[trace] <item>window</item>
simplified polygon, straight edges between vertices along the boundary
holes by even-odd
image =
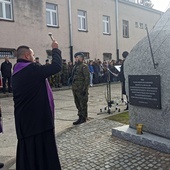
[[[103,60],[107,61],[112,59],[112,54],[110,53],[103,53]]]
[[[103,16],[103,33],[106,34],[110,34],[110,17],[108,16]]]
[[[86,60],[90,59],[90,55],[89,52],[82,52],[84,55],[84,59]]]
[[[12,58],[16,57],[16,50],[15,49],[1,48],[0,49],[0,59],[6,58],[4,57],[7,56],[10,58]]]
[[[143,23],[140,23],[139,26],[139,28],[143,29],[144,26]]]
[[[48,59],[52,59],[52,50],[46,50],[47,56]]]
[[[46,22],[48,26],[51,26],[58,27],[58,16],[57,13],[58,15],[57,10],[58,12],[57,5],[56,4],[46,3]]]
[[[138,28],[138,22],[135,22],[135,27]]]
[[[129,21],[125,20],[123,20],[123,37],[125,38],[129,38]]]
[[[13,19],[12,12],[12,0],[0,0],[0,19],[11,20]]]
[[[86,11],[78,10],[78,30],[85,31],[87,31],[87,16]]]

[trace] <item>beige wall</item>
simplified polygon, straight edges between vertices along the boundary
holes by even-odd
[[[36,56],[40,57],[40,62],[43,64],[47,56],[46,51],[47,49],[51,49],[51,41],[48,35],[49,32],[52,32],[54,37],[59,43],[60,48],[62,51],[63,58],[67,59],[67,63],[70,59],[70,48],[69,29],[68,6],[68,0],[40,0],[36,4],[34,0],[25,1],[19,0],[13,1],[14,17],[14,22],[0,20],[0,48],[16,48],[20,45],[27,45],[33,48]],[[71,0],[72,4],[71,8],[72,12],[73,43],[73,52],[82,51],[90,53],[90,59],[99,58],[103,61],[103,53],[112,53],[113,59],[116,59],[116,31],[115,8],[115,0],[101,0],[99,4],[99,0]],[[153,10],[145,10],[144,8],[140,8],[136,6],[128,5],[128,2],[124,3],[120,0],[119,5],[119,43],[120,55],[124,49],[130,51],[133,46],[143,37],[146,35],[146,31],[135,27],[135,21],[140,22],[146,23],[150,30],[156,22],[160,17],[160,12]],[[58,4],[59,24],[59,28],[49,27],[46,26],[46,2]],[[78,24],[77,11],[78,9],[87,11],[88,32],[82,32],[78,31]],[[104,15],[110,16],[111,26],[111,35],[103,35],[102,15]],[[130,24],[130,38],[122,38],[122,19],[128,20]],[[2,61],[0,59],[0,64]]]
[[[97,0],[91,0],[87,2],[87,1],[82,0],[76,1],[78,0],[73,0],[72,3],[73,7],[72,11],[73,25],[73,40],[74,52],[80,51],[89,52],[90,54],[90,59],[98,58],[103,59],[103,53],[107,52],[108,53],[114,53],[115,49],[115,23],[114,8],[114,4],[112,0],[102,0],[100,4]],[[88,32],[86,32],[78,31],[77,14],[77,9],[87,11],[87,18]],[[111,22],[111,35],[103,35],[103,26],[102,19],[103,15],[105,15],[110,16]]]
[[[120,57],[124,50],[130,51],[138,41],[142,39],[143,37],[147,36],[147,33],[145,28],[145,24],[147,24],[148,30],[150,31],[158,20],[160,19],[161,15],[161,13],[156,11],[157,10],[145,10],[147,9],[139,5],[136,5],[140,7],[137,8],[135,4],[135,6],[129,5],[127,5],[129,4],[125,2],[123,3],[119,3],[119,41]],[[123,25],[122,24],[122,20],[128,20],[129,22],[129,38],[123,38],[123,33],[122,29]],[[142,23],[144,24],[144,29],[136,28],[135,26],[135,22]]]
[[[98,0],[85,1],[83,0],[73,0],[72,3],[73,9],[72,7],[73,29],[73,42],[74,52],[80,51],[89,52],[91,59],[98,58],[103,59],[103,53],[112,53],[113,59],[116,59],[116,23],[115,0],[102,0],[99,4]],[[130,51],[136,43],[146,35],[146,29],[135,28],[135,22],[147,24],[149,30],[152,28],[161,16],[161,12],[155,10],[151,10],[141,6],[121,0],[120,0],[118,5],[119,27],[118,39],[119,49],[119,57],[122,58],[121,54],[125,50]],[[77,9],[83,10],[87,12],[88,32],[82,32],[78,31],[77,18]],[[102,16],[105,15],[110,16],[111,26],[111,35],[104,35],[102,28]],[[129,32],[130,38],[123,38],[123,31],[122,20],[129,20]]]
[[[40,59],[41,63],[45,63],[46,55],[47,57],[46,51],[47,49],[51,49],[51,40],[48,35],[49,32],[52,32],[54,37],[59,43],[60,49],[62,50],[63,58],[68,58],[69,52],[69,43],[68,38],[69,40],[68,17],[68,10],[67,0],[48,0],[48,2],[58,4],[59,22],[59,28],[51,27],[47,27],[46,24],[46,6],[45,8],[46,2],[44,1],[37,1],[40,2],[36,4],[34,0],[25,1],[25,3],[20,0],[15,0],[13,4],[14,4],[14,22],[6,21],[0,21],[0,48],[16,48],[21,45],[27,45],[31,47],[34,51],[36,56],[40,57]]]

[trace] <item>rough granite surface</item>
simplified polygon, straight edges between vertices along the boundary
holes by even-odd
[[[131,50],[129,55],[126,60],[124,65],[126,84],[126,88],[127,94],[129,94],[128,83],[128,75],[160,75],[161,79],[161,103],[162,109],[153,109],[145,107],[130,105],[129,109],[130,115],[130,127],[135,128],[137,123],[141,123],[144,124],[143,130],[150,133],[170,139],[170,9],[168,9],[157,23],[153,29],[149,33],[149,35],[155,63],[159,63],[155,70],[153,63],[151,55],[151,51],[149,45],[148,37],[147,36],[137,43],[135,47]]]

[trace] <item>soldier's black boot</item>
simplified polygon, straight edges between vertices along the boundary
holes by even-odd
[[[81,120],[81,118],[83,117],[79,116],[78,120],[74,122],[73,121],[73,125],[77,125],[80,124]]]
[[[2,163],[0,163],[0,169],[4,167],[4,164]]]
[[[86,122],[86,118],[84,117],[82,117],[79,124],[84,123]]]

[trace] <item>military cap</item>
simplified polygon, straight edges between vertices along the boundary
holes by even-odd
[[[127,57],[129,53],[126,51],[125,50],[122,54],[123,58],[126,58]]]
[[[84,58],[84,54],[82,52],[78,52],[74,54],[74,57],[81,56],[83,58]]]

